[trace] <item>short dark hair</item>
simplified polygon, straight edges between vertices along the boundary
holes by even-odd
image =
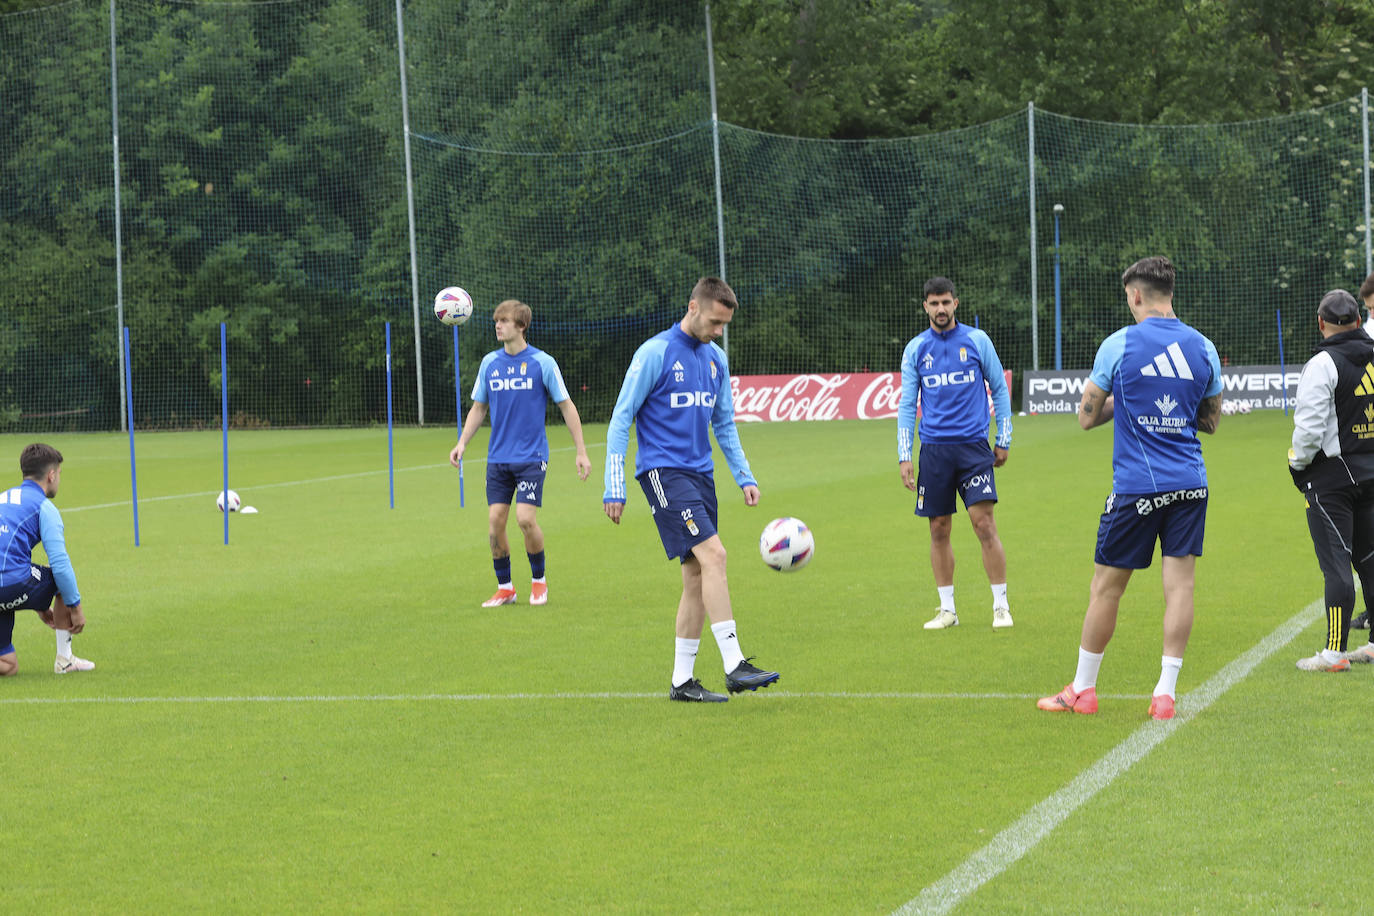
[[[1358,291],[1359,297],[1363,300],[1368,298],[1374,294],[1374,273],[1371,273],[1363,282]]]
[[[1138,284],[1146,287],[1154,292],[1167,296],[1173,295],[1176,272],[1171,260],[1164,256],[1153,256],[1139,260],[1128,268],[1123,274],[1121,280],[1123,287]]]
[[[703,276],[696,283],[692,291],[690,298],[697,301],[699,305],[709,302],[718,302],[732,309],[738,307],[738,301],[732,289],[723,279],[712,276]]]
[[[60,452],[51,446],[41,443],[33,443],[23,449],[20,456],[20,469],[24,477],[30,479],[42,479],[53,467],[62,464],[63,458]]]
[[[923,289],[923,298],[933,295],[939,295],[948,294],[957,296],[953,283],[948,278],[941,276],[937,276],[929,279],[925,282]]]

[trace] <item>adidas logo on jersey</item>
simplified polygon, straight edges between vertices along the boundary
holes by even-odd
[[[680,361],[675,361],[671,369],[675,372],[680,372],[684,371],[684,367]]]
[[[1149,377],[1160,377],[1193,380],[1194,376],[1178,342],[1173,342],[1162,352],[1155,356],[1152,364],[1145,365],[1141,370],[1141,375]]]
[[[1374,363],[1366,366],[1363,378],[1361,382],[1354,392],[1356,396],[1369,396],[1374,395]]]

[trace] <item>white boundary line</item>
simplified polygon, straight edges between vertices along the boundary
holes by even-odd
[[[0,705],[129,704],[329,703],[458,702],[532,700],[601,700],[606,699],[663,700],[667,692],[557,692],[553,693],[511,693],[364,695],[311,695],[279,696],[265,695],[225,696],[48,697],[0,698]],[[770,691],[759,695],[759,699],[848,699],[871,700],[893,699],[910,700],[1029,700],[1037,698],[1036,694],[990,693],[853,692],[800,692]],[[1099,699],[1147,699],[1145,695],[1103,695]]]
[[[945,914],[979,890],[982,886],[1019,861],[1060,824],[1191,719],[1203,711],[1306,628],[1320,612],[1325,603],[1320,599],[1308,605],[1250,649],[1181,699],[1174,720],[1147,722],[1061,789],[1045,799],[942,878],[924,889],[919,895],[895,910],[895,914]]]

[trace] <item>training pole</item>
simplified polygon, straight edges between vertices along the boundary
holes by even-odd
[[[220,326],[221,397],[222,455],[222,485],[224,544],[229,545],[229,517],[230,513],[228,467],[227,455],[228,451],[228,402],[226,325],[221,321]]]
[[[464,419],[461,408],[462,404],[459,341],[459,325],[454,325],[452,331],[453,342],[456,419],[459,439],[461,439]],[[460,456],[458,467],[459,483],[460,509],[464,507],[463,461]]]
[[[391,337],[391,325],[389,321],[385,324],[386,336],[385,344],[386,348],[385,360],[386,380],[387,430],[388,452],[389,498],[390,508],[394,509],[395,504],[394,493],[394,456],[393,433],[392,380]]]
[[[123,356],[126,399],[126,415],[129,441],[130,457],[131,488],[133,515],[134,541],[136,547],[140,546],[138,508],[138,497],[134,439],[134,432],[130,354],[130,339],[128,327],[123,327]]]
[[[1286,417],[1288,413],[1286,374],[1283,346],[1283,333],[1281,315],[1281,310],[1276,308],[1276,320],[1278,331],[1279,359],[1281,383],[1283,394],[1283,409]]]

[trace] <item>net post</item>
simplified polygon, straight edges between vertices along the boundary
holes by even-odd
[[[1031,303],[1032,370],[1039,370],[1038,297],[1038,267],[1036,207],[1035,132],[1034,105],[1033,101],[1028,103],[1027,112],[1028,136],[1028,155],[1029,227]]]
[[[714,166],[714,184],[716,211],[719,278],[726,280],[725,242],[724,236],[722,178],[717,100],[710,6],[707,2],[705,9],[706,48],[707,52],[710,107]],[[727,356],[729,355],[729,330],[727,325],[723,332],[721,345]]]
[[[122,235],[120,166],[119,159],[119,142],[118,87],[116,49],[116,27],[115,0],[109,0],[110,75],[111,95],[111,114],[115,265],[116,281],[116,322],[117,336],[122,329],[125,344],[118,348],[121,426],[126,422],[126,412],[131,418],[130,394],[128,390],[127,343],[128,330],[125,324],[123,304]],[[135,507],[135,543],[137,547],[137,524]],[[132,437],[132,420],[128,419],[128,430]]]
[[[425,421],[418,281],[418,265],[410,121],[408,109],[408,91],[402,6],[401,0],[395,0],[398,47],[401,102],[408,216],[408,230],[411,276],[413,321],[415,341],[417,400],[417,422],[422,427]],[[390,369],[388,364],[388,383],[390,380]]]

